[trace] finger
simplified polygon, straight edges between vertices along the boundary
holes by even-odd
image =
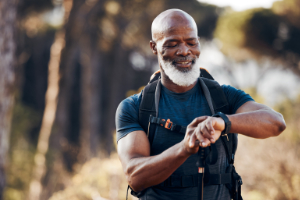
[[[199,143],[199,147],[200,146],[204,148],[208,146],[210,146],[211,143],[210,140],[209,140],[206,138],[204,138],[202,142]]]
[[[197,129],[200,129],[196,131],[199,132],[200,132],[204,138],[210,139],[214,139],[213,138],[209,130],[207,129],[206,122],[205,122],[198,124]]]
[[[189,125],[190,126],[196,126],[200,123],[208,118],[208,116],[200,116],[202,117],[198,117],[193,120]]]
[[[208,120],[206,124],[205,123],[205,127],[208,133],[209,133],[209,137],[208,137],[211,143],[215,143],[215,142],[217,138],[215,136],[215,130],[213,126],[213,122],[212,120]]]
[[[200,130],[200,129],[199,125],[194,131],[194,135],[196,136],[200,143],[198,144],[202,147],[206,147],[210,144],[210,140],[204,137]]]
[[[217,131],[217,129],[213,135],[212,135],[214,139],[214,142],[211,143],[213,143],[218,140],[221,135],[221,131]]]
[[[192,148],[194,148],[197,144],[198,146],[199,141],[198,141],[196,136],[195,135],[194,133],[190,138],[189,143],[189,147]]]
[[[201,130],[201,132],[204,138],[206,138],[210,140],[213,140],[214,139],[213,134],[211,134],[209,130],[208,130],[206,126],[203,126]]]
[[[211,118],[210,119],[212,120],[207,120],[206,124],[205,124],[207,129],[209,133],[213,134],[215,131],[214,127],[213,126],[213,120],[215,119]]]

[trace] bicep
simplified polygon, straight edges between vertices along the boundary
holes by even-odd
[[[127,165],[132,158],[142,157],[146,157],[150,156],[150,144],[146,134],[144,131],[134,131],[121,138],[118,142],[118,146],[117,148],[119,157],[121,161],[124,170],[125,168],[126,170]]]
[[[239,107],[235,113],[235,114],[248,112],[260,110],[270,110],[272,109],[267,106],[253,101],[249,101],[245,103]]]

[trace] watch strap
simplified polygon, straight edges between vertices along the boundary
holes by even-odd
[[[215,114],[211,117],[220,117],[224,120],[225,126],[224,130],[221,132],[221,135],[225,135],[228,134],[231,128],[231,122],[227,116],[223,113],[221,112],[219,112]]]

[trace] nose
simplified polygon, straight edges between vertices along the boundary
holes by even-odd
[[[189,47],[185,44],[181,44],[180,46],[179,44],[179,48],[176,53],[177,56],[186,56],[191,54],[191,51]]]

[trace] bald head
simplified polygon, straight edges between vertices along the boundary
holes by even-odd
[[[152,23],[151,29],[152,35],[152,40],[155,41],[159,40],[165,32],[176,28],[180,26],[180,28],[187,29],[194,29],[197,33],[197,26],[193,18],[187,13],[179,9],[170,9],[161,13],[156,17]]]

